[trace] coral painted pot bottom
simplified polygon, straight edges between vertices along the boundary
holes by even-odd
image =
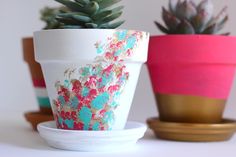
[[[168,140],[180,141],[199,142],[207,142],[224,141],[228,140],[232,137],[236,130],[236,122],[235,120],[231,120],[225,119],[220,123],[214,124],[202,124],[196,123],[198,124],[190,123],[181,123],[165,122],[161,121],[157,118],[151,118],[147,120],[147,122],[149,126],[154,132],[157,138]]]
[[[178,95],[156,94],[156,99],[158,104],[158,108],[160,117],[160,120],[168,122],[176,122],[197,123],[219,123],[222,121],[222,117],[225,106],[226,101],[223,99],[214,99],[205,97],[197,96]]]
[[[31,124],[33,129],[36,131],[37,131],[37,125],[42,122],[50,121],[54,119],[52,114],[45,114],[41,112],[28,112],[24,114],[25,117],[27,121]]]

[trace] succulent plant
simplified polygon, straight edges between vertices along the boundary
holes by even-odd
[[[224,7],[217,16],[213,16],[213,13],[214,7],[211,1],[209,0],[205,0],[201,1],[197,6],[193,1],[189,0],[169,0],[169,10],[168,10],[163,7],[162,10],[162,17],[165,24],[165,26],[164,26],[158,22],[155,21],[155,23],[159,29],[163,32],[167,34],[215,34],[220,31],[228,20],[228,15],[226,14],[227,8],[228,7]],[[230,33],[225,33],[221,35],[227,35]]]
[[[56,29],[60,28],[60,23],[55,19],[57,14],[61,13],[65,13],[69,11],[68,10],[66,7],[57,7],[53,8],[49,7],[47,7],[43,8],[40,12],[41,16],[40,19],[46,23],[46,26],[42,29]]]
[[[57,14],[56,19],[61,25],[61,28],[92,28],[111,29],[116,28],[120,26],[120,25],[124,23],[124,21],[111,22],[114,20],[120,17],[122,13],[122,11],[124,7],[123,6],[113,7],[112,6],[117,3],[121,1],[122,0],[54,0],[62,4],[67,7],[70,11],[66,13],[61,13]]]

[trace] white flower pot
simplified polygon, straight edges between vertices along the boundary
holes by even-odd
[[[34,37],[34,41],[36,56],[36,60],[40,63],[42,67],[47,89],[50,99],[54,116],[57,123],[57,127],[62,129],[85,130],[110,130],[123,129],[126,123],[128,115],[132,102],[141,67],[143,63],[147,61],[147,54],[149,34],[145,32],[129,30],[114,30],[92,29],[75,29],[71,30],[46,30],[35,32]]]

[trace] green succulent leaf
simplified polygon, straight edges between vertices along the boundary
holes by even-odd
[[[178,2],[178,0],[170,0],[169,3],[169,9],[172,14],[175,14],[176,13],[176,9]]]
[[[230,32],[225,33],[219,34],[225,36],[229,36],[230,34]]]
[[[212,24],[214,25],[211,25],[204,30],[203,33],[204,34],[215,34],[215,33],[217,30],[217,24]]]
[[[124,6],[119,6],[117,7],[112,9],[111,11],[114,13],[122,11],[124,8]]]
[[[197,15],[197,10],[194,6],[193,4],[186,0],[184,2],[177,5],[176,11],[176,15],[180,20],[184,20],[185,19],[190,20],[195,16]]]
[[[85,23],[93,21],[92,20],[90,17],[81,15],[73,15],[73,17],[72,18],[81,22],[85,22]]]
[[[114,29],[120,26],[124,23],[126,22],[123,20],[121,21],[120,21],[109,24],[109,28],[112,29]]]
[[[89,0],[74,0],[78,3],[80,3],[80,4],[85,6],[86,5],[91,1]]]
[[[65,13],[68,12],[68,9],[64,7],[56,7],[54,8],[46,7],[41,10],[40,11],[41,16],[40,18],[44,23],[45,21],[46,25],[43,29],[56,29],[60,28],[60,24],[56,19],[57,14],[61,13]]]
[[[156,21],[154,22],[155,24],[159,29],[161,31],[164,33],[169,34],[171,34],[169,30],[159,23],[159,22]]]
[[[104,9],[110,7],[115,4],[120,2],[122,0],[93,0],[97,2],[98,2],[98,3],[100,7],[100,9]]]
[[[106,23],[112,21],[116,19],[122,15],[122,12],[119,12],[109,15],[102,19],[102,23]]]
[[[228,20],[228,16],[226,16],[219,24],[218,22],[217,29],[220,30],[225,26],[225,25]]]
[[[93,23],[87,23],[84,25],[88,28],[97,28],[99,26],[97,24]]]
[[[64,25],[62,26],[61,27],[61,28],[66,29],[81,29],[82,27],[78,25]]]
[[[179,31],[176,33],[181,34],[195,34],[195,31],[193,27],[187,20],[185,20],[181,21],[181,23],[179,25],[177,30]]]
[[[54,0],[56,1],[62,4],[63,4],[69,8],[70,10],[75,11],[82,11],[84,7],[85,6],[80,3],[76,2],[75,2],[68,0]]]
[[[97,2],[93,1],[89,3],[88,3],[85,8],[84,10],[87,14],[92,15],[94,15],[97,11],[98,13],[99,7],[99,6]]]
[[[205,16],[205,12],[203,12],[199,14],[192,19],[192,23],[195,29],[196,33],[200,33],[208,26],[210,22],[209,23],[209,18]]]
[[[118,27],[124,23],[126,21],[122,20],[124,21],[113,22],[115,23],[109,23],[101,25],[101,27],[100,28],[108,29],[106,28],[114,29]]]
[[[56,17],[56,19],[59,23],[60,21],[60,24],[64,26],[65,24],[68,25],[77,25],[78,23],[78,22],[73,20],[72,18],[68,18]]]
[[[200,18],[201,20],[201,25],[205,25],[209,23],[213,16],[214,7],[211,1],[209,0],[205,0],[201,2],[197,8],[198,14],[198,16],[202,17]]]
[[[106,10],[101,12],[97,14],[96,14],[93,16],[91,17],[95,20],[98,20],[103,19],[103,18],[108,16],[112,14],[112,11],[110,10]]]
[[[85,16],[89,16],[89,15],[82,12],[69,12],[67,13],[61,13],[57,14],[57,17],[70,18],[71,18],[76,15]]]
[[[166,26],[166,27],[162,25],[158,22],[154,22],[160,30],[165,33],[170,34],[214,34],[220,31],[225,25],[228,20],[227,9],[227,7],[224,7],[217,16],[213,16],[214,7],[211,1],[212,0],[203,0],[197,5],[192,1],[194,0],[169,0],[169,10],[168,10],[164,8],[162,10],[162,18]]]
[[[163,7],[162,9],[163,9],[162,13],[162,17],[166,25],[172,33],[173,32],[177,29],[178,26],[181,22],[177,17],[173,16],[173,14],[168,11]]]
[[[121,6],[111,7],[115,4],[121,1],[122,0],[55,0],[58,2],[62,4],[67,7],[70,12],[63,12],[57,15],[55,19],[59,22],[60,25],[63,25],[63,28],[70,28],[73,26],[73,28],[115,28],[119,26],[125,22],[123,21],[115,22],[111,22],[117,19],[122,15],[122,11],[124,7],[125,6]],[[75,25],[79,25],[79,27],[75,27]],[[69,27],[66,27],[66,25],[69,25]]]
[[[220,23],[227,15],[226,11],[227,13],[227,7],[224,7],[220,12],[214,19],[213,17],[212,24],[213,22],[216,23]]]

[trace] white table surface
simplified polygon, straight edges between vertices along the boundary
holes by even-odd
[[[236,135],[229,141],[224,142],[208,143],[198,143],[176,142],[166,141],[155,138],[153,134],[150,130],[147,131],[144,138],[139,141],[134,147],[126,150],[119,150],[116,152],[91,152],[81,152],[65,151],[52,148],[47,145],[37,132],[32,131],[31,127],[25,120],[22,113],[0,113],[0,157],[39,157],[43,156],[64,157],[62,156],[69,157],[91,157],[89,156],[104,157],[119,156],[126,157],[139,157],[143,156],[154,157],[200,157],[236,157]]]

